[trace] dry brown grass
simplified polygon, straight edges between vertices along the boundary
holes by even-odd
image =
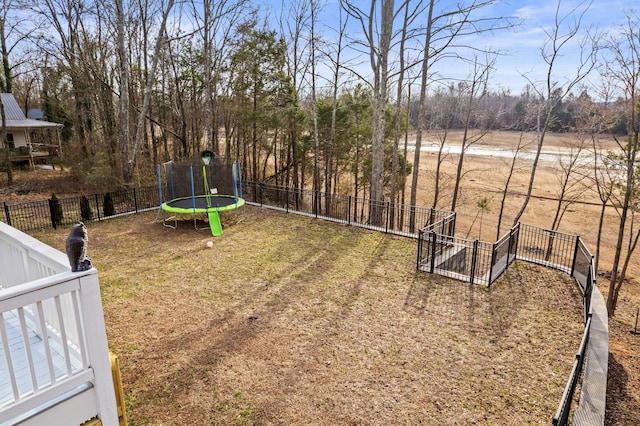
[[[609,319],[610,343],[606,425],[640,425],[640,335],[631,334],[640,305],[640,254],[636,251],[630,265],[614,318]],[[466,155],[460,202],[456,208],[458,236],[468,234],[473,238],[479,237],[486,241],[495,241],[500,200],[512,159]],[[540,162],[534,184],[533,197],[520,221],[547,228],[552,224],[558,196],[558,162]],[[597,241],[597,226],[600,210],[598,197],[592,182],[585,180],[580,199],[568,208],[559,229],[563,232],[580,235],[594,255]],[[501,232],[506,232],[523,201],[531,171],[531,161],[519,161],[510,185]],[[618,212],[612,207],[607,208],[601,246],[600,271],[610,271],[617,240]],[[419,205],[431,205],[433,180],[436,161],[436,154],[422,154]],[[515,147],[520,137],[518,132],[493,132],[480,141],[478,145],[507,149]],[[544,150],[552,152],[564,152],[575,142],[563,135],[551,135],[547,137]],[[442,189],[445,194],[450,191],[458,157],[452,154],[443,163],[444,182],[450,182]],[[479,209],[477,203],[483,196],[488,198],[490,211],[483,214],[482,235],[476,218]],[[524,135],[525,151],[535,150],[535,134]],[[598,286],[606,299],[610,282],[604,277],[599,277]],[[603,139],[599,145],[599,149],[616,150],[616,144],[610,139]],[[448,140],[454,144],[461,139],[460,132],[450,134]],[[449,200],[445,197],[439,206],[447,209]],[[580,172],[592,172],[589,168]]]
[[[488,370],[494,366],[484,354],[467,363],[455,363],[446,350],[464,349],[455,356],[477,353],[469,337],[480,332],[497,333],[510,317],[525,315],[525,307],[509,315],[501,311],[520,309],[510,300],[514,289],[544,290],[548,287],[526,283],[555,282],[557,274],[522,264],[489,293],[465,284],[413,274],[413,243],[348,228],[262,212],[252,214],[239,226],[225,227],[225,235],[212,251],[203,249],[207,236],[188,227],[175,231],[151,224],[153,217],[128,218],[102,224],[90,224],[91,247],[103,284],[110,343],[124,360],[125,387],[134,424],[216,423],[221,424],[282,424],[286,422],[377,424],[398,413],[415,416],[395,418],[397,424],[421,418],[424,424],[443,424],[452,413],[461,423],[504,424],[546,423],[559,398],[548,395],[546,412],[521,413],[540,396],[519,396],[524,402],[499,395],[530,391],[527,354],[520,353],[523,371]],[[636,252],[614,319],[610,319],[610,358],[607,396],[607,425],[640,425],[640,336],[631,334],[640,300],[640,263]],[[458,212],[457,235],[495,241],[498,206],[510,159],[467,155]],[[556,202],[558,163],[540,163],[532,199],[521,221],[549,228]],[[559,230],[579,234],[595,252],[598,208],[590,203],[598,200],[592,187],[585,187],[581,202],[570,207]],[[72,180],[58,185],[59,172],[41,172],[20,174],[18,186],[8,190],[0,188],[0,201],[17,202],[34,197],[25,190],[63,193],[78,190]],[[529,175],[530,162],[521,161],[512,182],[502,232],[508,228],[521,203]],[[423,154],[418,205],[431,206],[435,155]],[[600,270],[609,270],[616,241],[616,211],[608,208]],[[513,147],[520,137],[518,133],[493,132],[479,144],[505,148]],[[371,319],[379,313],[397,321],[399,325],[381,334]],[[563,135],[549,135],[545,150],[563,150],[569,142]],[[455,171],[456,156],[451,156],[444,162],[445,196]],[[375,369],[394,349],[398,353],[386,376]],[[484,214],[480,236],[477,201],[487,196],[490,210]],[[577,347],[572,341],[556,359],[570,363]],[[477,346],[478,355],[494,349],[507,357],[508,342],[496,347]],[[56,246],[62,248],[63,232],[41,234]],[[559,373],[553,392],[564,386],[568,373]],[[303,237],[313,231],[322,236],[313,244]],[[347,342],[361,349],[345,358]],[[602,277],[598,286],[606,297],[609,283]],[[199,326],[218,331],[209,336],[193,322],[205,318]],[[363,319],[360,330],[353,330],[354,314]],[[354,380],[345,380],[341,374],[353,367]],[[502,418],[495,411],[516,410],[513,416]],[[448,378],[470,378],[464,387]],[[527,309],[540,309],[533,295]],[[506,371],[514,389],[505,390]],[[313,295],[302,307],[299,295]],[[366,261],[377,266],[364,274]],[[444,365],[448,375],[433,374]],[[382,251],[404,244],[385,256]],[[606,148],[615,148],[611,141],[603,141]],[[179,345],[183,339],[193,352]],[[293,252],[282,251],[293,242]],[[445,198],[438,207],[449,208]],[[391,266],[381,263],[392,256]],[[490,393],[478,388],[484,382]],[[462,371],[462,364],[476,369]],[[531,151],[533,135],[527,135]],[[520,332],[532,332],[528,324]],[[336,252],[334,244],[346,246]],[[451,134],[453,144],[460,135]],[[319,280],[326,273],[330,280]],[[429,333],[409,334],[432,329]]]
[[[525,264],[516,264],[490,290],[414,271],[416,241],[256,208],[247,208],[245,220],[238,225],[226,221],[224,237],[214,239],[214,249],[207,249],[208,233],[195,231],[188,221],[175,231],[154,222],[154,213],[89,224],[91,256],[99,271],[110,347],[120,356],[130,424],[318,424],[510,424],[514,425],[548,423],[557,407],[582,333],[580,294],[570,279],[555,272]],[[65,231],[46,231],[35,236],[61,249]]]

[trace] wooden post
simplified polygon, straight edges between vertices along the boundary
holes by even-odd
[[[94,385],[96,395],[99,417],[103,425],[118,425],[118,415],[109,352],[98,278],[97,269],[91,269],[79,277],[80,296],[85,324],[85,330],[92,330],[86,335],[89,358],[89,362],[94,372],[96,379]]]

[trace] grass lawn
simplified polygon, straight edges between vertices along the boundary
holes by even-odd
[[[489,289],[415,272],[416,244],[414,240],[247,206],[242,223],[236,223],[234,214],[224,215],[224,236],[213,239],[207,231],[195,231],[190,221],[173,230],[154,222],[154,212],[89,224],[89,254],[99,272],[110,348],[119,356],[130,425],[275,425],[548,424],[557,408],[583,331],[581,297],[573,281],[560,273],[524,263],[516,263]],[[46,230],[32,234],[62,251],[67,230]]]

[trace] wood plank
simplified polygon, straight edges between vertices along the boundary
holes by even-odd
[[[19,318],[15,310],[4,312],[4,326],[8,336],[10,356],[12,360],[20,395],[30,394],[33,390],[29,367],[29,362],[25,348]],[[49,372],[47,355],[44,342],[33,330],[28,329],[28,340],[31,350],[36,377],[37,387],[42,388],[51,385],[52,380]],[[4,347],[0,347],[0,394],[0,406],[13,402],[13,395],[7,363],[7,359]],[[54,378],[58,380],[66,376],[66,365],[65,358],[51,346],[50,352],[54,368]],[[77,370],[78,366],[74,365],[73,371]]]

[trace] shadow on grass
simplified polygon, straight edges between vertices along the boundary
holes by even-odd
[[[617,360],[616,355],[610,352],[609,356],[607,386],[607,393],[605,419],[605,424],[613,426],[632,425],[640,424],[640,408],[636,399],[627,390],[627,385],[629,378],[626,370],[622,363]]]
[[[493,334],[494,338],[506,333],[512,325],[522,309],[525,309],[531,295],[527,291],[527,286],[521,285],[515,285],[517,277],[505,275],[489,289],[483,286],[470,284],[440,276],[417,272],[407,294],[404,305],[406,310],[415,315],[423,316],[437,323],[451,325],[463,328],[471,332],[480,332]]]
[[[263,247],[267,254],[261,254],[261,262],[290,252],[292,246],[297,247],[296,253],[280,260],[286,266],[271,274],[265,271],[263,275],[247,273],[243,288],[231,304],[206,322],[198,325],[190,331],[181,331],[158,342],[153,352],[170,354],[179,352],[183,358],[156,384],[137,397],[144,400],[166,400],[169,404],[176,400],[187,400],[195,381],[206,384],[214,381],[213,372],[222,365],[240,354],[256,352],[256,357],[263,357],[265,335],[272,329],[283,328],[282,320],[301,308],[301,313],[290,321],[303,324],[307,321],[322,328],[308,333],[313,339],[305,347],[305,352],[314,354],[314,348],[326,344],[324,338],[331,339],[335,334],[334,325],[348,317],[354,302],[360,298],[362,281],[366,278],[352,280],[328,287],[329,296],[337,299],[336,305],[330,307],[318,325],[300,306],[302,300],[319,295],[323,273],[332,268],[334,264],[357,244],[357,239],[348,232],[334,236],[331,245],[339,246],[342,250],[323,250],[323,241],[300,246],[298,239],[301,234],[281,235],[274,238],[270,247]],[[384,253],[386,244],[383,237],[373,249],[372,259],[365,269],[375,268],[377,257]],[[293,373],[277,378],[282,387],[292,385],[301,379]],[[294,361],[301,365],[307,362],[303,357]],[[240,265],[237,272],[242,275],[243,267],[248,265]],[[251,264],[251,259],[247,256],[242,262]],[[327,299],[319,298],[319,304],[327,303]],[[226,399],[232,405],[238,402],[233,399]],[[292,373],[302,369],[291,366]],[[287,341],[278,343],[286,349]],[[305,258],[305,263],[296,261]],[[273,345],[279,342],[266,342]],[[261,416],[257,410],[254,415]]]

